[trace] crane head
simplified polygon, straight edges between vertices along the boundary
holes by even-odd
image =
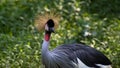
[[[53,20],[51,19],[49,19],[46,24],[45,27],[45,31],[50,32],[50,33],[54,32],[54,25],[55,25]]]
[[[48,32],[54,32],[54,31],[58,26],[59,21],[60,19],[60,15],[56,14],[52,12],[51,13],[41,14],[43,15],[38,15],[36,19],[35,20],[35,27],[36,27],[38,31],[40,31],[44,30]]]

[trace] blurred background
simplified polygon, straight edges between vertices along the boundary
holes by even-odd
[[[81,42],[93,47],[105,54],[112,62],[113,64],[113,68],[120,68],[120,0],[0,0],[0,68],[42,68],[41,59],[41,46],[44,32],[43,31],[39,32],[35,29],[34,25],[34,21],[37,15],[42,14],[46,12],[51,12],[53,11],[61,15],[61,20],[59,26],[59,27],[56,31],[56,33],[52,35],[51,44],[50,49],[52,49],[59,45],[67,43],[79,43]]]

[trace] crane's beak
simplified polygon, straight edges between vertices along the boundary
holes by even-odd
[[[48,29],[50,30],[49,31],[52,33],[54,33],[54,28],[52,27]]]

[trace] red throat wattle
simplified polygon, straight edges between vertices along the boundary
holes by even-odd
[[[48,41],[49,41],[50,37],[50,34],[47,34],[46,32],[45,36],[45,40]]]

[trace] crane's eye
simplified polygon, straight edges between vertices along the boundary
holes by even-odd
[[[54,21],[51,19],[50,18],[47,22],[48,27],[54,27]]]

